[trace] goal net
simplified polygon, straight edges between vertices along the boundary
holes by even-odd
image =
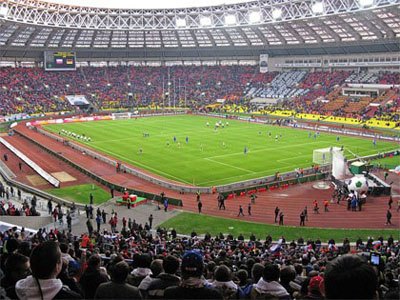
[[[315,149],[313,152],[313,163],[320,165],[327,165],[332,163],[332,154],[334,150],[340,150],[340,148],[334,147],[331,147],[327,148]]]
[[[119,113],[112,113],[112,115],[111,115],[113,120],[122,119],[130,119],[132,114],[133,113],[127,112],[123,112]]]

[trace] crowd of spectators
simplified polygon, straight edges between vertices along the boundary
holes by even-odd
[[[23,204],[17,207],[15,204],[10,201],[7,202],[1,199],[0,204],[0,216],[6,216],[4,215],[15,216],[40,216],[40,213],[36,210],[36,206],[33,206],[29,205],[27,201],[24,201]]]
[[[21,205],[17,207],[15,203],[10,199],[13,197],[17,197],[22,202],[22,193],[20,189],[16,189],[12,186],[4,186],[2,182],[0,182],[0,197],[3,199],[0,199],[0,216],[6,216],[4,215],[15,216],[38,216],[41,214],[36,210],[37,200],[37,196],[29,197],[31,199],[25,198]]]
[[[191,106],[198,108],[214,102],[218,99],[224,99],[229,103],[242,104],[250,98],[264,91],[275,91],[270,93],[276,94],[275,89],[281,89],[281,84],[274,89],[273,83],[281,76],[289,76],[292,72],[274,72],[260,73],[257,66],[190,66],[150,67],[119,66],[115,67],[84,67],[68,72],[47,72],[40,68],[0,68],[0,115],[6,115],[24,113],[28,114],[67,111],[75,111],[65,97],[67,95],[84,95],[97,109],[113,109],[143,107],[154,105],[161,106]],[[295,81],[296,85],[284,90],[294,97],[290,101],[285,101],[285,108],[306,112],[320,111],[321,107],[314,99],[328,95],[336,87],[348,80],[352,81],[367,75],[363,74],[357,74],[346,71],[338,71],[326,72],[319,71],[315,72],[303,72],[299,79]],[[398,82],[399,78],[399,73],[383,73],[374,75],[380,83],[391,84]]]
[[[175,230],[168,231],[160,227],[153,233],[145,226],[138,225],[131,229],[124,227],[121,232],[112,235],[106,231],[99,233],[94,231],[91,236],[85,233],[78,237],[68,232],[53,230],[28,234],[23,230],[19,232],[14,228],[0,233],[1,261],[3,297],[26,299],[94,299],[120,299],[124,298],[139,299],[364,299],[382,298],[395,299],[399,294],[398,278],[400,269],[399,243],[390,236],[385,242],[381,236],[375,240],[371,238],[366,241],[359,240],[351,246],[348,238],[338,245],[333,239],[324,244],[319,240],[308,240],[286,241],[282,236],[277,243],[269,235],[262,241],[252,234],[247,241],[242,235],[236,236],[219,234],[215,238],[208,234],[200,238],[194,231],[190,237],[178,236]]]
[[[399,84],[400,80],[400,74],[395,72],[391,73],[392,72],[385,72],[380,75],[379,83],[382,84],[391,84],[389,85]]]
[[[236,101],[243,97],[244,89],[249,82],[271,80],[270,76],[262,76],[258,74],[258,68],[254,66],[206,66],[142,67],[135,67],[120,66],[116,67],[85,67],[73,72],[46,72],[40,68],[0,68],[0,96],[2,100],[0,107],[0,113],[6,115],[23,112],[29,114],[53,111],[64,111],[73,109],[64,96],[69,95],[84,95],[96,106],[101,109],[128,107],[147,106],[153,103],[160,104],[167,106],[182,105],[185,100],[187,104],[193,101],[204,103],[213,102],[217,99]]]

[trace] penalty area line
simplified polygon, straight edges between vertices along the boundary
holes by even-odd
[[[217,161],[210,158],[203,158],[206,160],[216,163],[229,167],[244,171],[250,174],[252,174],[256,173],[256,172],[246,169],[238,167],[228,164]]]

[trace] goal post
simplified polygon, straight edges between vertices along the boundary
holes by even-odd
[[[320,165],[327,165],[332,163],[332,156],[334,149],[335,148],[340,150],[340,148],[334,147],[331,147],[327,148],[315,149],[313,152],[313,163]]]
[[[347,171],[347,161],[345,157],[343,148],[335,147],[316,149],[313,152],[313,163],[320,165],[332,165],[331,171],[333,176],[337,179],[342,179],[346,177]]]
[[[130,119],[132,114],[131,112],[122,112],[120,113],[112,113],[112,115],[111,116],[113,120],[124,119]]]

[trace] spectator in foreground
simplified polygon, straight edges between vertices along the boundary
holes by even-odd
[[[204,265],[203,264],[203,259],[200,253],[194,250],[185,253],[182,259],[181,267],[182,281],[180,286],[166,288],[164,294],[164,298],[169,299],[222,299],[222,295],[216,290],[205,286],[205,281],[202,277]]]
[[[82,275],[80,282],[81,288],[85,299],[93,299],[96,292],[96,290],[99,286],[101,284],[109,281],[107,274],[100,270],[101,258],[97,255],[92,255],[88,261],[88,266]]]
[[[327,265],[324,278],[325,280],[325,295],[327,299],[372,299],[377,297],[377,276],[374,269],[362,258],[356,255],[344,255],[337,258]]]
[[[139,289],[126,283],[126,280],[130,270],[129,265],[124,261],[120,261],[112,268],[111,273],[111,282],[108,282],[100,284],[96,291],[95,298],[98,299],[142,299]]]
[[[179,260],[175,256],[169,255],[163,259],[163,266],[164,272],[158,275],[156,279],[152,281],[147,290],[148,294],[148,298],[153,299],[160,299],[164,297],[164,292],[166,288],[173,286],[178,286],[180,283],[180,278],[176,274],[179,268]]]
[[[34,248],[30,257],[30,262],[32,274],[26,278],[18,281],[15,287],[16,294],[19,300],[38,299],[81,299],[80,295],[72,291],[67,287],[63,285],[61,280],[56,278],[62,269],[61,252],[56,242],[51,241],[47,241],[42,244],[40,244]]]
[[[134,269],[128,277],[128,283],[134,286],[139,287],[139,286],[143,279],[152,274],[150,267],[152,261],[152,257],[148,254],[140,254],[133,258],[134,262],[137,264],[137,268]]]
[[[5,263],[5,267],[4,272],[5,277],[1,281],[1,286],[4,287],[8,297],[12,299],[16,299],[17,297],[15,290],[15,284],[20,280],[25,278],[29,274],[30,270],[29,258],[21,254],[17,253],[12,253],[14,254],[9,255]]]
[[[222,294],[224,299],[236,299],[241,298],[242,294],[241,288],[237,286],[232,280],[232,273],[230,269],[225,265],[220,265],[222,266],[217,267],[214,273],[214,276],[215,280],[211,283],[211,287],[215,288],[216,289]]]
[[[147,298],[147,291],[150,285],[163,270],[163,261],[160,259],[156,259],[152,261],[150,266],[151,274],[147,275],[140,283],[138,287],[141,292],[143,296]]]
[[[287,300],[291,299],[290,295],[283,286],[279,283],[280,271],[278,265],[267,263],[264,268],[262,277],[257,283],[253,285],[253,288],[251,294],[251,299],[264,299],[268,298],[279,299],[287,299]]]

